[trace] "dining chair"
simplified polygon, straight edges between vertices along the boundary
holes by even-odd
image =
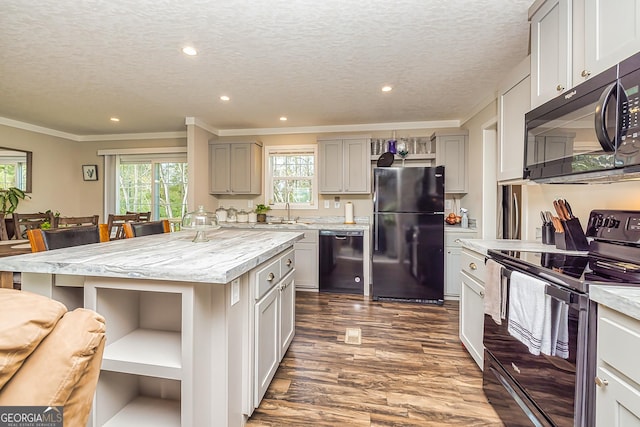
[[[69,216],[63,217],[54,217],[54,228],[60,228],[80,226],[94,225],[98,225],[99,221],[99,215],[93,215],[91,216],[83,216],[73,217]]]
[[[22,239],[26,238],[26,231],[32,229],[38,229],[45,223],[54,224],[54,216],[51,212],[41,213],[43,212],[27,214],[17,213],[13,212],[13,221],[15,229],[15,239]]]
[[[138,222],[139,220],[138,213],[134,213],[130,214],[109,214],[107,221],[108,230],[108,234],[111,240],[123,239],[125,238],[124,234],[123,225],[128,222]]]
[[[150,221],[151,219],[151,212],[139,212],[127,211],[126,214],[137,214],[138,216],[138,220],[139,222],[143,222]]]
[[[30,229],[26,231],[31,246],[32,252],[38,252],[102,242],[109,241],[107,230],[107,224],[100,224],[98,225],[46,229]]]
[[[164,219],[164,220],[145,222],[129,222],[124,224],[123,227],[125,238],[139,237],[148,235],[157,234],[167,233],[171,231],[170,224],[168,220]]]
[[[0,214],[0,241],[5,240],[9,240],[8,233],[6,226],[5,219],[5,214]]]

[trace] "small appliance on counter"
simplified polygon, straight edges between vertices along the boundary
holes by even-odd
[[[486,268],[495,272],[495,280],[485,282],[484,348],[483,390],[505,425],[576,426],[594,426],[595,388],[592,381],[596,376],[597,304],[589,300],[589,286],[640,286],[640,211],[610,210],[592,210],[584,234],[591,239],[587,252],[524,252],[489,250]],[[537,310],[551,310],[550,323],[545,316],[535,316]]]

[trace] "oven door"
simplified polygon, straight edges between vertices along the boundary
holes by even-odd
[[[527,346],[511,335],[508,330],[510,286],[510,270],[503,268],[503,273],[507,278],[506,306],[507,310],[506,316],[501,325],[496,324],[490,315],[485,315],[483,343],[487,351],[502,371],[494,369],[485,370],[484,383],[496,382],[491,378],[492,372],[500,372],[512,381],[520,392],[529,398],[545,417],[558,427],[572,427],[581,423],[585,416],[584,411],[585,387],[584,381],[586,366],[587,329],[589,316],[588,309],[589,300],[587,296],[554,284],[547,283],[545,291],[546,295],[568,306],[568,358],[541,354],[535,355],[530,352]]]

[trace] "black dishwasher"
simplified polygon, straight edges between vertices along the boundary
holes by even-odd
[[[364,294],[363,265],[363,231],[333,230],[319,230],[319,292],[325,292],[359,294]]]

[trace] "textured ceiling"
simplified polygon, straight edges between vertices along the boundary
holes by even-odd
[[[192,116],[217,129],[299,127],[463,119],[494,94],[500,79],[527,55],[528,32],[527,11],[533,0],[138,0],[83,1],[67,0],[1,0],[0,5],[0,116],[78,135],[184,131],[185,117]],[[187,58],[180,50],[185,45],[193,45],[200,54]],[[379,91],[387,83],[395,89],[389,93]],[[223,93],[232,98],[227,104],[218,99]],[[118,124],[108,121],[111,116],[122,118]],[[284,125],[278,118],[283,115],[290,117]]]

